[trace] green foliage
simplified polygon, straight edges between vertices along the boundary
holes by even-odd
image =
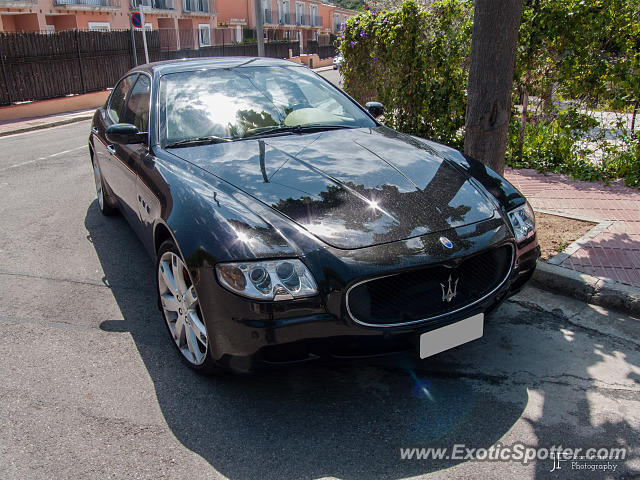
[[[554,91],[563,96],[595,105],[599,102],[609,102],[617,108],[624,107],[625,102],[636,100],[640,95],[640,8],[638,0],[528,0],[525,4],[519,35],[518,58],[516,64],[516,81],[518,89],[548,100]]]
[[[412,0],[408,0],[398,9],[378,13],[367,11],[347,21],[340,46],[344,61],[342,69],[345,90],[362,103],[372,100],[378,100],[385,104],[385,123],[392,128],[458,147],[462,147],[463,137],[460,131],[464,125],[466,102],[467,69],[472,21],[471,1],[439,0],[428,10],[421,8]]]
[[[580,113],[573,107],[559,112],[554,118],[527,124],[521,156],[517,154],[520,117],[515,115],[510,125],[506,164],[515,168],[533,168],[541,172],[566,173],[577,179],[591,181],[602,180],[607,182],[623,177],[627,185],[638,188],[640,184],[640,131],[633,134],[624,126],[624,122],[620,121],[612,128],[616,137],[615,141],[608,139],[606,130],[590,115]]]
[[[365,0],[334,0],[330,2],[340,7],[355,10],[360,10],[358,11],[364,10]]]
[[[523,145],[519,151],[520,117],[511,124],[506,163],[516,166],[528,166],[543,171],[568,173],[579,179],[608,181],[623,177],[628,185],[637,186],[640,167],[638,159],[639,139],[620,123],[616,126],[600,125],[589,115],[578,115],[576,108],[562,109],[563,97],[580,109],[609,107],[618,110],[628,110],[630,102],[637,101],[640,96],[640,5],[636,0],[528,0],[525,5],[519,36],[519,44],[514,87],[523,99],[526,94],[538,97],[542,107],[532,118],[527,118]]]
[[[508,137],[507,164],[517,167],[531,167],[542,171],[568,173],[580,179],[609,181],[623,177],[628,185],[640,187],[640,138],[638,133],[632,134],[625,125],[600,125],[586,110],[604,105],[618,110],[629,109],[629,105],[640,98],[640,2],[634,0],[526,0],[520,31],[515,73],[514,98],[534,97],[538,108],[526,118],[523,143],[520,149],[520,112],[514,109]],[[342,69],[345,89],[360,102],[379,100],[385,104],[385,123],[395,129],[462,148],[473,6],[471,0],[439,0],[425,8],[411,0],[394,9],[376,13],[367,11],[346,22],[340,45],[344,60]]]

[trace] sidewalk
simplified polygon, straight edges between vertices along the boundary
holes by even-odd
[[[90,109],[64,113],[53,115],[34,118],[29,118],[18,120],[0,122],[0,136],[4,136],[12,134],[19,133],[71,123],[87,119],[91,119],[96,109]]]
[[[527,197],[533,208],[560,214],[566,214],[612,222],[608,227],[588,241],[558,265],[594,276],[605,277],[619,283],[640,287],[640,191],[625,186],[619,181],[606,186],[601,182],[591,182],[571,180],[567,175],[557,174],[544,175],[534,170],[515,170],[507,168],[504,176],[512,183]]]

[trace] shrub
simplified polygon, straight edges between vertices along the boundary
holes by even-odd
[[[408,0],[397,9],[383,12],[368,11],[350,19],[345,23],[340,46],[344,61],[341,68],[345,90],[363,104],[371,100],[381,101],[385,106],[385,123],[395,129],[458,147],[462,147],[466,104],[466,92],[472,18],[472,5],[470,1],[446,0],[436,1],[429,10],[418,6],[414,0]]]

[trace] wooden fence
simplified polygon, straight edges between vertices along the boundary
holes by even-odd
[[[126,30],[109,32],[85,31],[65,31],[52,34],[30,33],[0,33],[0,105],[8,105],[12,103],[47,99],[102,90],[114,86],[118,79],[133,66],[133,57],[130,32]],[[147,33],[147,39],[150,61],[213,56],[257,56],[257,44],[243,44],[219,45],[194,49],[171,50],[163,47],[166,42],[158,30]],[[290,49],[294,56],[299,54],[299,43],[272,42],[265,45],[265,56],[276,58],[288,58]],[[145,63],[141,32],[137,31],[135,39],[138,63]]]

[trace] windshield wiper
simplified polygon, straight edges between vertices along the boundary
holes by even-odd
[[[227,138],[215,136],[206,136],[202,137],[199,137],[181,140],[176,142],[171,143],[165,146],[165,148],[175,148],[191,146],[224,143],[234,141],[230,138]]]
[[[354,127],[342,124],[334,125],[336,124],[309,124],[305,125],[297,125],[293,126],[279,125],[257,128],[246,132],[242,138],[248,138],[266,135],[285,133],[306,133],[318,131],[341,129],[354,128]]]

